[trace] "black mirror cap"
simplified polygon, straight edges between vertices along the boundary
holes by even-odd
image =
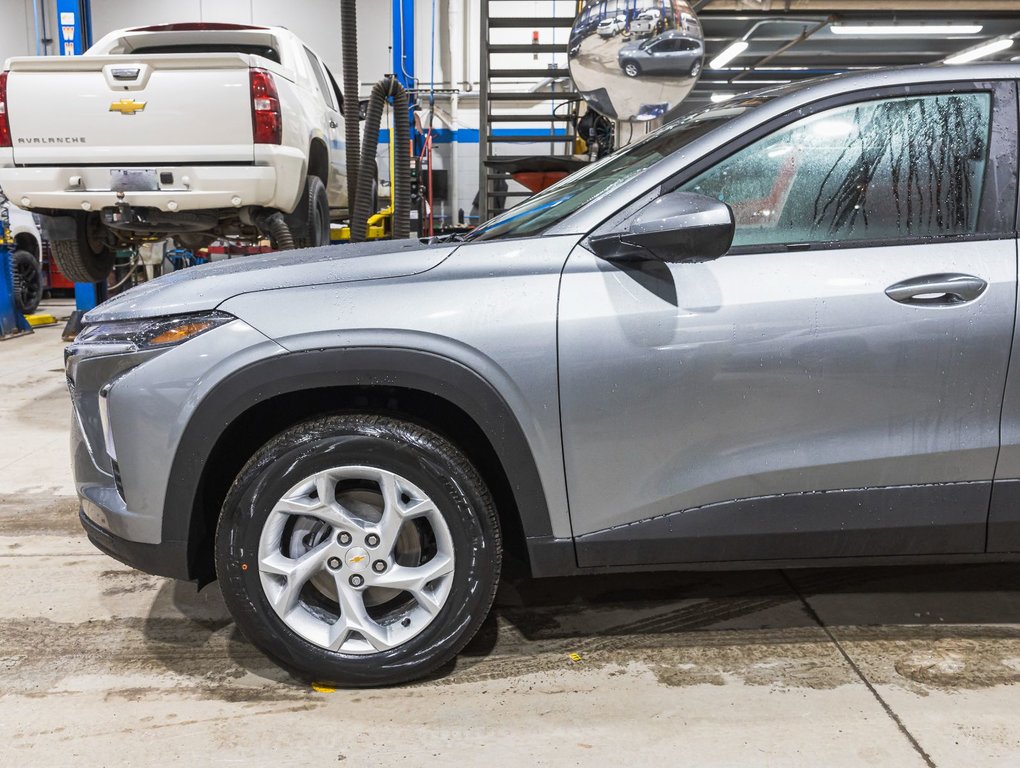
[[[639,212],[626,231],[589,238],[589,245],[596,255],[609,260],[655,258],[666,262],[703,261],[719,258],[729,250],[735,233],[735,220],[731,207],[715,198],[688,192],[674,192],[659,197]]]

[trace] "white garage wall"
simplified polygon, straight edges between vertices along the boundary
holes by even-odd
[[[35,20],[32,0],[0,0],[0,63],[12,56],[37,55],[37,44],[35,30]],[[57,37],[55,18],[56,13],[54,0],[43,0],[45,22],[48,29],[39,36],[53,39]],[[55,43],[49,47],[51,53],[56,51]]]

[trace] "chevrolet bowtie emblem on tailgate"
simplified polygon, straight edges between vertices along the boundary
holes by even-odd
[[[121,99],[110,104],[109,111],[118,112],[125,115],[132,115],[145,109],[146,102],[137,102],[132,99]]]

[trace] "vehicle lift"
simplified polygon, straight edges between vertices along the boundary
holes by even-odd
[[[15,299],[12,251],[3,244],[0,248],[0,341],[34,332],[32,327],[18,308]]]

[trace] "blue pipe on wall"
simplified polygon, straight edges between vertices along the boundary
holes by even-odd
[[[414,4],[413,0],[392,0],[392,30],[393,71],[399,82],[408,90],[415,88],[415,50],[414,46],[415,32],[415,25]]]

